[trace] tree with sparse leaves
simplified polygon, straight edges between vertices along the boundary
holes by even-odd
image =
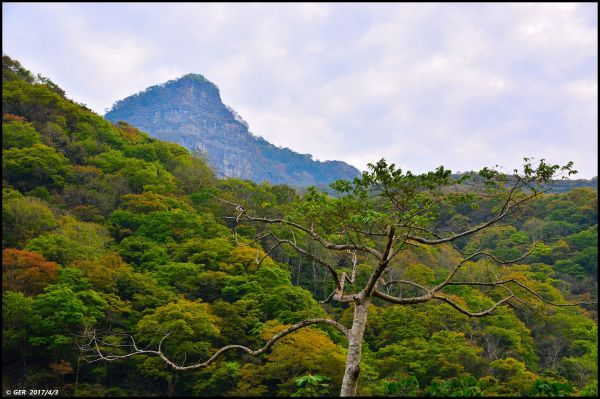
[[[334,320],[323,318],[303,320],[273,336],[262,348],[255,350],[239,345],[231,345],[221,348],[206,361],[186,366],[180,365],[165,356],[159,343],[158,350],[141,350],[132,339],[133,352],[126,355],[104,354],[101,339],[91,332],[81,348],[105,360],[115,360],[134,354],[155,354],[177,371],[206,367],[227,351],[236,350],[255,356],[263,353],[281,338],[303,327],[314,324],[325,324],[336,328],[347,337],[348,345],[345,369],[340,396],[355,396],[357,388],[363,340],[369,307],[373,302],[382,301],[397,305],[410,305],[434,301],[442,302],[470,317],[481,317],[489,315],[500,306],[530,306],[533,301],[556,306],[574,306],[583,304],[559,304],[539,294],[516,277],[496,275],[483,280],[464,280],[460,273],[467,262],[485,258],[501,265],[513,264],[536,252],[540,240],[528,244],[516,239],[520,252],[512,259],[502,259],[494,252],[470,248],[465,245],[465,239],[484,231],[515,215],[527,203],[549,190],[548,183],[560,173],[566,176],[573,174],[572,163],[563,166],[547,164],[543,159],[535,166],[531,159],[525,158],[524,169],[507,175],[489,167],[454,180],[450,171],[440,167],[434,172],[418,175],[403,171],[383,160],[369,166],[369,170],[353,181],[338,181],[331,186],[338,193],[334,196],[312,189],[283,217],[264,217],[233,199],[218,198],[220,202],[233,206],[238,214],[229,218],[235,229],[246,223],[253,225],[258,234],[254,241],[239,244],[245,246],[260,242],[268,251],[256,261],[261,264],[277,247],[288,246],[327,270],[333,285],[332,293],[321,303],[333,301],[349,304],[355,308],[350,330]],[[450,246],[460,259],[436,285],[425,285],[409,279],[395,278],[389,271],[399,254],[420,248]],[[456,231],[440,228],[439,220],[457,205],[473,205],[483,198],[493,198],[495,205],[491,215],[485,222]],[[480,289],[489,299],[478,304],[484,308],[472,309],[453,287],[462,286]],[[321,256],[305,243],[314,242],[328,253],[348,256],[348,262],[331,262],[330,257]],[[371,266],[368,277],[359,283],[356,272],[359,259]]]

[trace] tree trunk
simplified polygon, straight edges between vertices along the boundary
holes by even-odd
[[[345,397],[356,395],[357,384],[360,372],[360,366],[362,343],[363,336],[367,320],[368,312],[368,307],[371,301],[368,299],[364,300],[360,300],[355,303],[354,316],[352,326],[348,333],[348,337],[349,343],[345,371],[341,389],[340,396]]]
[[[74,395],[77,396],[78,383],[80,367],[80,363],[81,357],[78,357],[77,366],[76,377],[75,384]]]
[[[173,377],[173,371],[170,377],[166,379],[167,385],[167,396],[169,397],[173,397],[174,388]]]

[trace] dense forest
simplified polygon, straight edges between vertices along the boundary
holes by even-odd
[[[311,188],[301,193],[285,185],[258,184],[237,179],[217,179],[204,160],[193,156],[181,146],[154,139],[126,123],[113,124],[67,97],[50,79],[32,74],[17,62],[3,55],[2,143],[3,389],[58,389],[63,396],[316,396],[339,395],[344,373],[348,339],[332,326],[314,325],[287,334],[259,356],[231,350],[206,367],[179,371],[151,352],[127,356],[138,348],[159,351],[181,366],[204,361],[227,344],[259,349],[276,334],[305,319],[328,318],[350,329],[354,304],[326,301],[335,284],[321,261],[354,273],[352,283],[363,286],[376,266],[369,256],[327,251],[307,234],[299,235],[281,225],[279,234],[307,251],[306,255],[267,236],[263,224],[241,223],[239,208],[265,218],[309,218],[320,205],[338,204],[350,187],[349,182],[334,184],[338,197]],[[597,396],[597,305],[559,306],[548,305],[597,302],[597,191],[587,187],[556,194],[540,193],[508,217],[450,245],[416,245],[399,253],[387,270],[392,278],[413,281],[412,285],[391,288],[386,292],[405,297],[419,295],[419,287],[431,287],[443,281],[458,262],[461,280],[485,280],[489,274],[516,280],[538,294],[494,308],[487,317],[470,317],[443,300],[397,306],[374,297],[368,308],[357,394],[377,396]],[[497,197],[467,194],[479,185],[460,184],[455,205],[438,210],[433,220],[423,216],[422,223],[453,231],[480,224],[496,212]],[[495,286],[447,286],[446,297],[473,311],[485,309],[501,298]],[[483,250],[492,255],[464,261],[457,249],[465,252]],[[377,221],[381,214],[366,211],[360,223]],[[89,350],[90,336],[100,344],[102,355]],[[499,264],[492,259],[520,259],[510,264]],[[525,258],[521,256],[531,242],[537,242]],[[327,237],[335,243],[334,231]]]

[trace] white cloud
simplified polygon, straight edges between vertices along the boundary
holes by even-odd
[[[5,52],[61,84],[70,96],[100,111],[117,99],[189,72],[201,73],[220,87],[224,102],[240,113],[254,132],[277,144],[323,159],[342,159],[361,168],[383,157],[416,172],[424,172],[442,164],[456,171],[504,163],[509,169],[519,164],[522,156],[531,155],[557,162],[572,160],[585,178],[597,174],[597,4],[503,4],[499,3],[411,4],[133,4],[125,5],[3,4],[3,46]],[[39,45],[39,36],[49,39],[45,49]]]

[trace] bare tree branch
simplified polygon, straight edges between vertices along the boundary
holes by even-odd
[[[318,242],[327,249],[334,250],[354,250],[368,253],[381,260],[382,255],[376,249],[368,247],[360,247],[355,245],[337,244],[331,242],[325,239],[316,233],[312,227],[310,229],[292,221],[283,219],[273,219],[249,216],[247,213],[245,208],[238,204],[227,201],[217,197],[213,197],[221,202],[234,207],[238,213],[235,219],[238,223],[242,220],[253,222],[261,222],[271,224],[284,224],[302,231],[310,235],[314,240]]]
[[[432,299],[431,294],[427,294],[422,296],[416,297],[401,298],[389,295],[378,290],[379,289],[373,289],[372,295],[376,297],[391,303],[404,305],[421,303],[426,302]]]
[[[267,234],[264,234],[255,238],[255,239],[248,243],[238,243],[239,246],[251,246],[254,244],[267,237],[271,234],[269,233],[265,233]]]
[[[347,281],[351,284],[354,284],[356,275],[357,257],[356,253],[353,251],[348,251],[352,256],[352,263],[353,263],[350,278],[346,275],[344,276],[346,280]]]
[[[431,290],[434,292],[438,291],[450,283],[451,279],[455,276],[464,263],[478,256],[485,256],[489,257],[494,261],[499,264],[511,264],[522,260],[530,255],[536,247],[537,241],[536,241],[527,252],[520,256],[514,259],[510,260],[502,260],[498,258],[489,252],[481,251],[474,252],[470,254],[466,257],[455,267],[444,281]]]
[[[392,296],[376,290],[372,291],[374,296],[392,303],[405,305],[426,302],[432,299],[443,301],[462,313],[470,317],[482,317],[490,314],[499,306],[505,304],[515,307],[509,300],[513,299],[522,304],[530,308],[529,304],[517,296],[510,288],[505,286],[505,284],[514,283],[527,291],[543,302],[553,306],[562,307],[568,307],[597,304],[597,302],[559,303],[555,303],[547,300],[530,288],[514,279],[492,282],[461,281],[463,282],[449,282],[445,285],[461,285],[484,286],[500,287],[508,291],[510,295],[497,302],[488,309],[478,312],[472,312],[463,308],[445,296],[436,294],[434,290],[429,290],[425,287],[411,281],[403,280],[394,280],[385,284],[385,286],[398,283],[407,284],[421,289],[426,292],[423,296],[403,298]]]
[[[321,301],[317,301],[321,304],[329,303],[334,297],[338,292],[338,289],[335,289],[327,298]]]
[[[269,249],[269,251],[265,253],[265,255],[256,263],[260,265],[266,258],[270,256],[273,251],[282,243],[280,242],[279,241],[276,245]]]
[[[446,302],[451,306],[460,312],[470,317],[481,317],[489,315],[499,306],[505,303],[510,303],[509,300],[515,297],[513,294],[497,302],[491,307],[483,311],[479,312],[471,312],[461,307],[457,304],[452,301],[448,298],[444,296],[433,294],[431,298]]]
[[[215,361],[226,352],[232,350],[240,350],[252,356],[258,356],[265,352],[280,339],[304,327],[315,324],[324,324],[332,326],[346,336],[349,334],[347,330],[342,324],[330,319],[318,318],[304,320],[274,335],[271,339],[266,342],[264,346],[256,350],[252,350],[242,345],[229,345],[222,348],[216,352],[206,361],[187,366],[177,364],[167,358],[162,349],[162,345],[165,339],[170,336],[172,332],[170,332],[163,337],[159,343],[158,350],[139,349],[136,344],[134,338],[129,336],[133,344],[123,345],[110,344],[103,341],[96,336],[95,331],[87,331],[85,335],[87,342],[78,346],[82,352],[95,353],[92,360],[85,359],[89,363],[102,360],[107,361],[114,361],[137,355],[142,355],[142,354],[159,356],[164,362],[175,370],[181,371],[206,367]],[[130,347],[134,350],[131,352],[123,355],[103,354],[100,346]]]
[[[550,305],[560,307],[573,306],[588,305],[592,305],[596,304],[597,306],[597,302],[582,302],[571,304],[557,304],[545,299],[542,297],[537,293],[530,288],[525,285],[514,279],[509,279],[511,280],[506,280],[506,282],[513,282],[533,295],[543,302],[544,302]]]
[[[488,221],[475,227],[462,232],[454,234],[448,237],[435,239],[429,239],[419,236],[412,235],[407,238],[423,244],[436,245],[447,242],[450,242],[462,237],[470,235],[486,228],[499,221],[509,214],[511,210],[519,205],[536,197],[548,191],[549,189],[542,191],[537,191],[533,194],[517,201],[512,201],[512,205],[511,203],[512,197],[518,185],[516,183],[510,190],[500,212],[494,217]]]
[[[340,244],[335,244],[325,239],[313,231],[314,229],[309,229],[301,225],[294,222],[282,219],[273,219],[252,217],[245,214],[241,220],[245,220],[255,222],[262,222],[272,224],[285,224],[296,228],[310,235],[313,239],[321,244],[326,249],[342,251],[349,250],[354,250],[368,253],[381,260],[382,254],[374,248],[366,247],[362,247],[354,245]]]
[[[383,254],[379,263],[371,275],[363,291],[365,296],[369,297],[374,289],[382,274],[388,266],[391,259],[390,255],[394,242],[395,226],[389,226],[388,230],[386,246]]]
[[[446,285],[460,285],[483,286],[503,286],[504,284],[513,283],[517,285],[531,294],[543,302],[550,305],[560,307],[565,307],[587,305],[593,305],[598,303],[596,302],[589,302],[567,303],[555,303],[544,298],[533,290],[522,283],[514,279],[491,282],[460,281],[454,282],[450,282]]]
[[[430,290],[423,286],[414,282],[406,280],[393,280],[388,282],[384,283],[385,288],[386,287],[393,284],[404,284],[411,285],[422,290],[427,293],[431,292],[430,291]]]
[[[272,234],[270,236],[277,241],[279,245],[283,243],[290,245],[292,247],[298,252],[312,259],[327,268],[331,274],[334,280],[337,288],[341,290],[343,287],[342,283],[338,275],[333,266],[332,266],[320,257],[313,254],[305,250],[300,247],[295,243],[289,240],[285,239],[281,239]]]

